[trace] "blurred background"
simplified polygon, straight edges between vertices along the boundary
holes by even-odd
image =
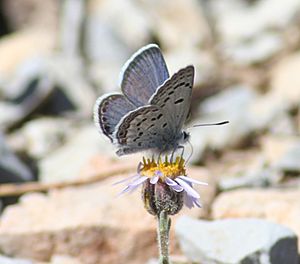
[[[121,188],[110,184],[121,178],[133,174],[140,159],[140,154],[119,158],[110,142],[96,130],[92,120],[92,110],[97,97],[105,93],[118,91],[119,72],[126,61],[136,50],[150,43],[157,43],[162,49],[170,74],[187,65],[194,64],[196,71],[191,117],[188,125],[229,120],[229,125],[218,127],[204,127],[191,129],[191,142],[194,150],[188,170],[190,176],[208,182],[209,186],[200,188],[203,205],[202,209],[184,210],[179,214],[213,221],[226,218],[261,218],[291,229],[287,237],[295,239],[300,233],[300,136],[300,0],[96,0],[1,0],[0,5],[0,192],[2,212],[0,218],[0,263],[53,263],[57,264],[148,263],[157,256],[155,221],[143,208],[139,193],[115,198]],[[176,226],[177,215],[171,233],[171,253],[175,263],[236,263],[228,259],[217,260],[217,256],[207,258],[205,247],[195,250],[201,254],[198,259],[186,249],[188,228],[183,225]],[[294,259],[298,248],[290,247],[285,253]],[[272,227],[263,229],[267,236],[275,232]],[[262,236],[261,230],[253,240],[255,245]],[[226,246],[228,238],[224,237],[217,242]],[[238,248],[232,255],[245,251]]]

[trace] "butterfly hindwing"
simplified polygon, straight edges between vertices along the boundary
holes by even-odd
[[[121,75],[121,82],[120,84],[122,91],[131,103],[137,107],[147,105],[150,98],[159,86],[163,84],[165,80],[169,78],[168,70],[165,62],[160,50],[158,46],[154,44],[150,44],[142,48],[133,55],[126,63],[123,67]]]
[[[127,114],[120,122],[115,132],[114,137],[117,145],[119,149],[117,154],[120,155],[128,154],[149,149],[153,149],[159,151],[164,151],[164,148],[168,148],[170,144],[171,136],[166,131],[167,123],[161,110],[158,106],[152,105],[141,107]]]
[[[111,142],[113,139],[113,133],[116,126],[124,115],[136,108],[127,100],[125,96],[121,94],[116,93],[114,94],[105,95],[98,98],[95,104],[94,109],[94,121],[99,130],[103,132],[103,134],[110,138]]]

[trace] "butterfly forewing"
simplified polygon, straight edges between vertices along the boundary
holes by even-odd
[[[187,66],[176,73],[161,86],[157,90],[155,94],[151,97],[150,102],[151,105],[156,105],[160,107],[165,117],[165,119],[168,123],[168,127],[171,131],[169,133],[178,135],[181,131],[189,113],[192,91],[194,76],[194,66]]]
[[[111,94],[100,97],[97,100],[94,107],[94,121],[99,130],[103,132],[103,134],[110,138],[111,142],[113,139],[113,133],[117,124],[118,124],[122,117],[135,108],[126,98],[124,95],[116,93],[117,94]]]
[[[150,98],[159,86],[163,84],[165,80],[169,78],[169,75],[166,64],[160,50],[158,46],[154,44],[150,44],[141,49],[134,54],[127,62],[124,66],[121,76],[121,82],[120,86],[124,94],[128,99],[131,102],[137,107],[147,105]]]

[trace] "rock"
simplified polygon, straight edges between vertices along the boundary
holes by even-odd
[[[116,196],[123,187],[111,185],[118,181],[121,177],[113,177],[102,182],[84,186],[67,188],[60,190],[54,190],[46,194],[33,193],[22,196],[19,204],[7,207],[0,218],[0,250],[8,255],[28,258],[43,261],[49,261],[53,255],[67,255],[73,257],[86,264],[104,263],[121,263],[128,263],[137,264],[144,263],[151,257],[157,256],[156,233],[156,220],[145,211],[140,196],[140,190],[128,195]],[[203,199],[203,207],[206,208],[206,200],[210,192],[215,192],[214,186],[210,175],[204,174],[202,170],[194,169],[187,172],[196,179],[208,182],[209,186],[200,188]],[[197,215],[201,214],[202,209],[196,208],[188,212]],[[176,247],[172,238],[171,248]],[[173,228],[171,236],[174,237]],[[34,242],[35,246],[31,247]]]
[[[217,67],[213,58],[208,52],[203,52],[198,49],[192,47],[188,49],[174,49],[169,51],[163,52],[170,74],[177,72],[180,69],[188,65],[194,65],[195,69],[194,89],[202,85],[203,86],[210,83],[214,80],[218,78],[218,72]]]
[[[0,163],[0,183],[19,182],[31,181],[34,179],[34,175],[26,165],[10,150],[5,141],[5,139],[4,135],[0,134],[0,152],[1,156]]]
[[[84,263],[79,260],[79,259],[64,255],[55,255],[51,258],[51,262],[48,264],[82,264]]]
[[[4,256],[0,256],[0,263],[3,264],[34,264],[34,263],[28,260],[20,259],[15,259]]]
[[[300,140],[296,137],[272,136],[266,136],[268,137],[263,137],[261,141],[262,145],[262,150],[267,161],[270,166],[282,172],[287,172],[300,173],[299,154],[300,156]]]
[[[91,84],[88,80],[87,73],[88,69],[87,68],[78,57],[67,56],[63,54],[53,56],[49,59],[48,68],[49,73],[53,79],[53,80],[56,85],[56,90],[61,91],[56,98],[57,99],[52,101],[52,108],[56,109],[58,105],[61,109],[66,103],[70,105],[70,108],[75,108],[79,114],[83,117],[91,119],[90,118],[93,106],[96,100],[97,96]],[[54,102],[62,99],[63,96],[65,100],[61,102]],[[60,69],[64,69],[63,71]]]
[[[62,118],[57,118],[45,117],[43,118],[39,118],[28,122],[21,128],[12,134],[9,135],[8,139],[8,143],[15,151],[20,152],[26,153],[30,156],[36,159],[44,158],[53,151],[61,146],[69,137],[72,133],[75,128],[72,126],[72,121]]]
[[[271,57],[284,47],[284,39],[283,32],[287,30],[296,21],[296,17],[300,10],[300,3],[296,0],[290,0],[284,3],[279,0],[271,1],[265,0],[261,0],[253,2],[248,2],[237,0],[218,1],[214,0],[209,2],[209,8],[216,23],[216,30],[219,35],[221,52],[233,59],[239,64],[250,64],[260,62]]]
[[[194,149],[194,154],[191,160],[194,162],[199,160],[207,148],[220,150],[227,146],[236,146],[241,145],[243,141],[249,134],[252,130],[252,124],[249,120],[249,109],[252,103],[257,97],[257,95],[251,88],[240,85],[242,86],[235,86],[207,99],[202,102],[197,112],[199,118],[195,117],[191,125],[216,122],[227,120],[231,122],[225,126],[215,127],[202,127],[194,128],[191,132],[191,143]]]
[[[94,22],[89,26],[92,26],[90,31],[93,35],[97,35],[97,33],[110,33],[111,37],[114,36],[116,42],[123,43],[125,47],[129,47],[133,50],[137,49],[149,42],[151,38],[151,27],[149,19],[149,10],[144,10],[142,3],[138,5],[135,1],[129,0],[130,1],[114,0],[92,0],[89,4],[89,12],[90,17]],[[93,47],[93,51],[99,54],[100,53],[104,54],[104,50],[101,51],[97,45]],[[92,38],[100,40],[99,45],[102,42],[110,41],[110,39],[102,39],[97,36],[91,36]],[[109,52],[114,52],[113,57],[119,52],[111,47],[107,46],[109,48]]]
[[[52,29],[50,30],[57,28],[57,23],[58,15],[57,17],[58,8],[59,4],[50,0],[42,1],[30,0],[26,0],[19,3],[11,1],[7,1],[3,2],[3,6],[4,12],[9,23],[14,30],[19,29],[36,27],[40,27],[47,28],[47,30]]]
[[[187,257],[191,260],[198,263],[232,264],[247,263],[251,264],[262,263],[282,264],[283,263],[298,264],[297,238],[294,232],[287,228],[278,224],[258,219],[230,219],[214,221],[211,222],[202,220],[198,220],[187,217],[181,217],[176,224],[176,234],[179,239],[181,247]]]
[[[60,191],[51,191],[49,195],[35,194],[30,194],[22,197],[22,201],[19,205],[8,207],[2,217],[0,224],[0,231],[2,239],[0,237],[0,248],[7,254],[14,256],[20,256],[41,261],[49,261],[52,255],[68,255],[78,258],[86,264],[99,263],[100,258],[102,263],[119,263],[121,257],[125,263],[142,263],[129,261],[135,257],[142,257],[156,253],[155,242],[155,222],[152,216],[147,214],[139,198],[139,192],[129,196],[115,197],[119,190],[112,183],[116,179],[97,184],[75,188],[70,188]],[[30,246],[34,242],[36,247]],[[137,220],[132,222],[133,217]],[[139,240],[138,244],[133,242]],[[147,250],[144,246],[148,245]]]
[[[274,55],[283,49],[284,44],[282,39],[278,35],[273,33],[272,34],[268,33],[270,34],[265,34],[251,41],[244,43],[240,43],[236,45],[229,46],[229,45],[225,48],[224,55],[229,58],[241,65],[249,65],[263,62],[269,59]]]
[[[269,168],[258,167],[255,171],[247,170],[243,174],[238,176],[239,175],[235,175],[232,177],[228,177],[220,180],[218,186],[221,191],[226,191],[239,188],[248,187],[264,187],[278,183],[281,178],[276,171],[273,170]]]
[[[279,130],[280,134],[297,134],[297,129],[291,122],[288,113],[291,110],[297,108],[300,100],[300,93],[299,91],[300,79],[298,75],[298,70],[300,63],[300,53],[295,53],[286,57],[285,57],[276,64],[271,70],[270,90],[264,95],[259,97],[255,100],[250,108],[250,121],[256,130],[260,130],[264,128],[268,128],[272,131],[278,131],[278,126],[285,119],[283,122],[287,123],[284,127]]]
[[[219,127],[202,127],[194,128],[191,132],[191,142],[194,148],[194,154],[192,158],[193,163],[200,160],[206,149],[221,150],[227,147],[234,147],[245,146],[249,140],[249,136],[254,133],[268,129],[273,130],[276,123],[281,121],[283,117],[287,115],[287,111],[293,107],[284,96],[279,96],[276,91],[272,90],[268,93],[264,95],[260,95],[251,88],[244,85],[239,85],[228,88],[216,95],[209,97],[201,103],[197,111],[197,116],[193,118],[193,122],[188,127],[196,124],[218,122],[218,121],[229,120],[229,124]],[[291,124],[290,128],[283,128],[281,134],[292,135],[297,134],[295,127]],[[292,92],[296,98],[297,92]],[[300,101],[300,96],[298,101]]]
[[[119,74],[123,65],[127,60],[136,50],[149,43],[150,39],[150,28],[148,22],[148,14],[138,5],[134,1],[110,0],[101,1],[97,0],[90,1],[88,10],[89,14],[87,19],[86,42],[86,48],[85,53],[90,63],[89,74],[96,84],[100,87],[102,92],[114,92],[117,90]]]
[[[44,182],[55,182],[73,180],[79,177],[81,169],[95,156],[100,153],[105,153],[107,157],[115,155],[113,147],[111,143],[101,135],[99,133],[93,124],[85,126],[70,134],[68,139],[63,146],[54,151],[39,162],[40,180]]]
[[[41,56],[32,56],[27,59],[23,61],[18,65],[16,67],[15,71],[7,78],[3,82],[3,97],[8,100],[13,102],[17,101],[21,101],[19,98],[24,96],[30,92],[28,88],[29,84],[34,80],[44,75],[47,75],[48,67],[47,67],[49,56],[45,56],[39,55]]]
[[[5,79],[10,77],[21,63],[27,60],[32,57],[49,55],[53,49],[55,45],[55,38],[53,32],[39,29],[33,29],[29,30],[26,30],[15,33],[2,38],[0,42],[0,57],[2,58],[0,64],[0,80]]]
[[[199,46],[207,41],[211,39],[210,30],[204,15],[205,11],[202,8],[200,2],[193,0],[184,1],[182,0],[176,0],[171,2],[167,1],[158,1],[153,5],[152,1],[143,1],[145,8],[149,14],[151,20],[154,33],[163,49],[186,49]],[[185,18],[182,20],[178,20],[178,15]]]
[[[47,76],[39,76],[36,78],[31,80],[26,85],[25,93],[21,95],[12,102],[0,102],[0,111],[5,114],[0,115],[0,129],[6,130],[20,123],[23,119],[27,117],[35,111],[36,111],[39,106],[47,99],[53,90],[54,86],[52,80]]]
[[[274,135],[283,136],[288,136],[292,137],[297,135],[297,129],[293,119],[292,118],[287,112],[283,112],[283,113],[278,115],[276,119],[270,124],[270,133]]]
[[[277,102],[278,105],[286,109],[290,109],[294,106],[298,106],[300,99],[300,88],[299,90],[300,82],[300,78],[298,70],[300,66],[300,52],[293,54],[284,58],[276,64],[272,70],[271,75],[271,90],[270,95],[273,97],[269,99]]]
[[[212,214],[213,219],[234,218],[240,218],[251,217],[260,218],[278,223],[288,227],[296,233],[300,237],[300,225],[298,220],[300,216],[300,207],[299,203],[300,195],[300,190],[276,189],[241,189],[220,194],[213,203]],[[298,242],[298,246],[300,246],[300,242]]]
[[[298,140],[297,144],[290,148],[288,151],[282,158],[279,162],[277,167],[283,171],[288,172],[299,174],[300,174],[300,161],[299,163],[300,157],[300,140]]]

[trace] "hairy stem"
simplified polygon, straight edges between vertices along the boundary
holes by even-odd
[[[171,224],[171,221],[168,215],[165,211],[161,211],[158,216],[158,226],[157,230],[158,234],[159,256],[159,263],[162,264],[170,264],[169,259],[169,232]]]

